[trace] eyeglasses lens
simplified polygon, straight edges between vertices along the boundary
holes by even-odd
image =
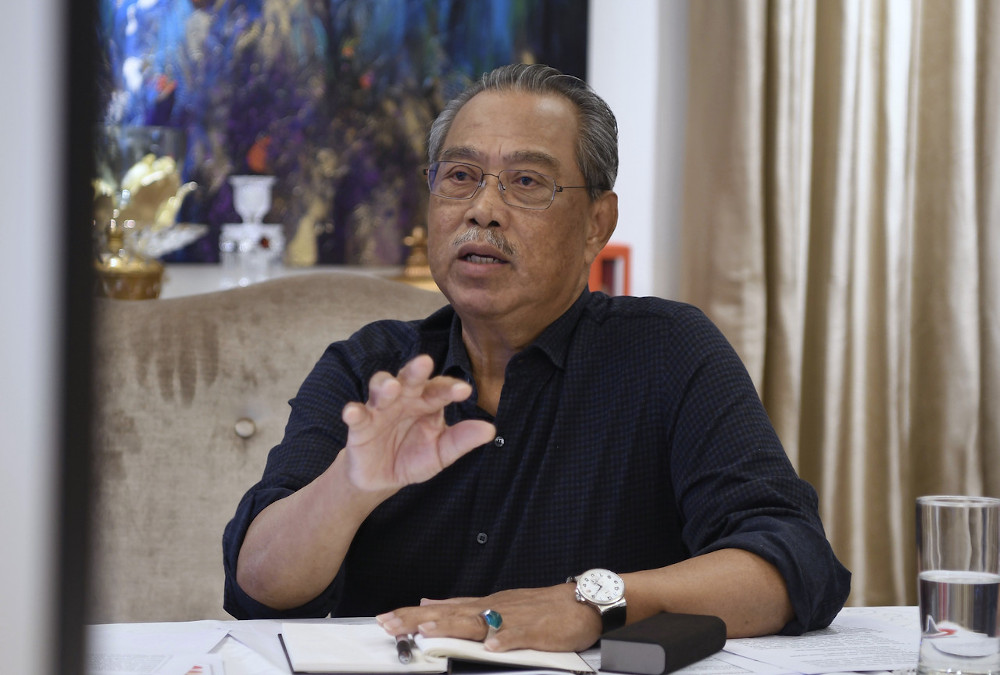
[[[509,205],[531,209],[545,209],[553,201],[556,187],[553,179],[537,172],[529,170],[508,169],[500,171],[497,175],[501,197]],[[463,163],[442,161],[431,165],[427,172],[430,192],[434,195],[450,199],[471,199],[484,183],[484,178],[487,174],[478,166]]]

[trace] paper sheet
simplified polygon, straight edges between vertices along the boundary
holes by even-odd
[[[106,624],[87,626],[87,644],[84,663],[87,675],[193,675],[225,675],[221,658],[209,654],[226,637],[227,631],[221,621],[203,621],[186,623]]]
[[[281,629],[281,621],[270,619],[259,619],[228,622],[230,638],[236,641],[261,657],[279,672],[285,674],[289,673],[288,662],[277,636]],[[307,619],[298,621],[306,623],[327,623],[331,621],[349,625],[361,625],[373,623],[374,619],[370,617],[356,617],[352,618],[324,619]]]
[[[725,652],[772,665],[778,668],[807,675],[838,672],[903,670],[915,667],[919,648],[919,631],[896,620],[891,620],[875,611],[852,612],[850,607],[841,613],[830,627],[800,636],[776,636],[726,641]]]
[[[216,653],[224,659],[226,666],[225,675],[289,675],[287,662],[278,667],[258,653],[231,636],[217,648]],[[273,634],[272,638],[277,641]]]

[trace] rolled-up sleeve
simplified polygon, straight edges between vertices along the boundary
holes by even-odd
[[[797,475],[782,446],[745,369],[734,350],[707,319],[696,321],[698,334],[688,360],[689,371],[684,398],[679,405],[670,469],[674,489],[684,522],[683,535],[688,548],[696,555],[730,547],[750,551],[774,565],[783,577],[795,615],[781,632],[792,635],[827,626],[843,606],[850,591],[850,574],[837,559],[826,536],[818,511],[818,497],[812,486]]]
[[[266,488],[258,484],[247,493],[241,501],[233,518],[226,526],[223,536],[223,558],[225,577],[223,608],[236,619],[274,618],[279,619],[324,617],[329,614],[333,604],[339,576],[322,594],[305,605],[286,611],[274,609],[257,601],[245,592],[236,581],[236,568],[243,541],[251,522],[266,506],[292,493],[286,489]]]
[[[291,411],[282,442],[270,451],[261,480],[247,491],[223,533],[223,561],[225,574],[224,609],[236,618],[302,618],[327,616],[336,604],[342,575],[338,574],[324,592],[306,604],[288,611],[279,611],[258,602],[238,586],[236,572],[239,555],[248,529],[258,514],[271,504],[295,492],[311,482],[330,466],[346,441],[347,430],[341,418],[343,407],[350,401],[364,401],[367,397],[367,382],[377,369],[399,365],[412,356],[412,348],[399,349],[398,344],[408,345],[407,340],[394,340],[395,336],[411,334],[413,329],[409,323],[385,321],[366,326],[349,340],[331,344],[305,379],[295,397],[290,401]],[[389,356],[377,363],[366,357],[369,351]]]

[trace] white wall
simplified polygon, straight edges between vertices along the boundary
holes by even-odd
[[[678,286],[678,236],[681,212],[684,112],[685,108],[688,0],[589,0],[588,82],[610,105],[618,118],[621,165],[616,189],[619,195],[619,225],[611,241],[631,246],[631,294],[675,297]]]
[[[57,226],[63,200],[53,192],[62,184],[59,124],[54,114],[60,108],[57,89],[62,58],[57,47],[62,4],[55,0],[6,3],[0,29],[0,84],[6,95],[0,118],[0,202],[3,206],[0,224],[6,254],[0,268],[0,314],[4,322],[0,334],[0,582],[0,670],[6,673],[47,673],[53,666],[51,594],[55,499],[53,492],[57,436],[55,370],[58,328],[56,289],[58,285],[62,228]]]

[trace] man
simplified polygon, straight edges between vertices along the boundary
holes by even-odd
[[[693,307],[654,298],[611,298],[586,290],[589,266],[617,225],[617,127],[611,110],[582,82],[545,66],[514,65],[494,71],[448,106],[430,130],[428,234],[431,272],[451,304],[422,322],[376,322],[327,350],[294,399],[284,441],[271,452],[262,481],[247,493],[225,535],[226,609],[237,617],[375,615],[387,632],[485,639],[489,649],[581,650],[593,644],[604,630],[663,611],[715,614],[725,619],[730,637],[806,630],[827,625],[846,600],[850,576],[833,555],[816,512],[816,492],[794,474],[738,356],[709,321]]]

